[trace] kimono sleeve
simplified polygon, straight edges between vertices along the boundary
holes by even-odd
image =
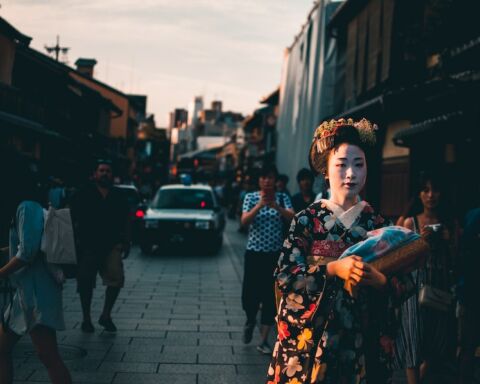
[[[18,235],[19,245],[15,256],[25,262],[32,263],[39,252],[43,230],[43,209],[39,204],[31,201],[27,201],[20,204],[17,210],[16,217],[16,224]]]
[[[313,218],[309,210],[305,210],[296,215],[292,221],[287,237],[284,242],[275,274],[279,289],[284,293],[293,292],[301,294],[314,294],[322,292],[325,287],[326,279],[326,266],[309,266],[306,259],[311,247],[313,228]]]

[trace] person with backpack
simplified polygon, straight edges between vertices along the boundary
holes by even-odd
[[[16,290],[5,309],[1,311],[0,340],[0,383],[8,384],[13,382],[13,367],[12,352],[15,345],[23,335],[29,334],[39,358],[46,368],[52,384],[68,384],[72,382],[70,374],[59,353],[56,335],[56,331],[65,329],[62,301],[62,285],[55,280],[50,272],[44,256],[40,251],[40,247],[44,225],[43,195],[39,193],[31,173],[20,157],[11,148],[1,148],[0,170],[1,180],[8,180],[3,189],[4,195],[1,202],[0,238],[5,239],[8,233],[8,261],[0,270],[0,280],[8,279]],[[1,243],[0,248],[4,247],[7,243]]]
[[[130,243],[129,218],[129,207],[121,192],[113,186],[113,171],[111,162],[107,160],[98,160],[93,175],[93,183],[78,191],[77,195],[73,196],[71,203],[72,217],[75,226],[79,252],[78,253],[77,290],[80,296],[83,315],[81,330],[85,333],[93,333],[95,329],[91,319],[91,304],[97,273],[101,276],[106,289],[103,311],[98,322],[107,332],[116,332],[117,329],[111,318],[111,313],[117,298],[124,283],[123,253],[127,251]]]

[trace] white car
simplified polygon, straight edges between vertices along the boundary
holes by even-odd
[[[161,249],[175,245],[194,245],[210,253],[215,253],[220,249],[223,239],[223,231],[225,227],[225,219],[223,211],[211,187],[206,185],[189,185],[176,184],[161,187],[156,194],[144,215],[142,233],[140,237],[140,245],[143,253],[151,253],[154,245],[159,245]]]

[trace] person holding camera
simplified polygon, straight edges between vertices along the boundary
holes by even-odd
[[[453,306],[443,310],[431,308],[426,301],[422,303],[421,290],[429,287],[449,294],[454,281],[453,271],[455,266],[454,259],[456,244],[456,224],[447,209],[447,200],[439,177],[433,174],[422,173],[418,182],[418,188],[415,201],[411,205],[411,210],[404,221],[403,226],[420,234],[428,241],[431,249],[430,256],[427,260],[425,267],[415,272],[415,279],[417,283],[417,293],[403,304],[400,311],[401,328],[395,344],[396,368],[406,369],[406,373],[408,384],[415,384],[428,379],[427,374],[431,365],[435,363],[443,362],[448,358],[453,356],[456,332]]]
[[[247,317],[243,335],[243,342],[247,344],[251,342],[256,322],[256,317],[261,303],[262,308],[261,319],[261,342],[257,347],[258,352],[270,355],[272,351],[267,341],[270,330],[273,324],[276,311],[275,304],[273,273],[283,241],[283,231],[284,221],[290,221],[294,215],[290,199],[287,194],[280,192],[275,192],[275,183],[278,173],[275,166],[267,164],[260,170],[259,179],[259,191],[247,193],[244,200],[241,221],[242,226],[249,226],[248,239],[245,255],[243,284],[242,289],[242,305]]]

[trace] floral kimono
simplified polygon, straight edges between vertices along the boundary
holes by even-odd
[[[277,317],[278,337],[268,371],[267,384],[333,383],[388,383],[390,375],[389,364],[392,348],[391,337],[395,327],[391,298],[398,289],[391,280],[382,292],[369,287],[362,287],[354,299],[343,288],[344,281],[336,277],[326,278],[326,263],[335,260],[349,247],[365,239],[367,232],[390,224],[374,212],[370,205],[364,201],[358,203],[347,211],[326,199],[313,204],[294,218],[280,256],[275,275],[282,294]]]

